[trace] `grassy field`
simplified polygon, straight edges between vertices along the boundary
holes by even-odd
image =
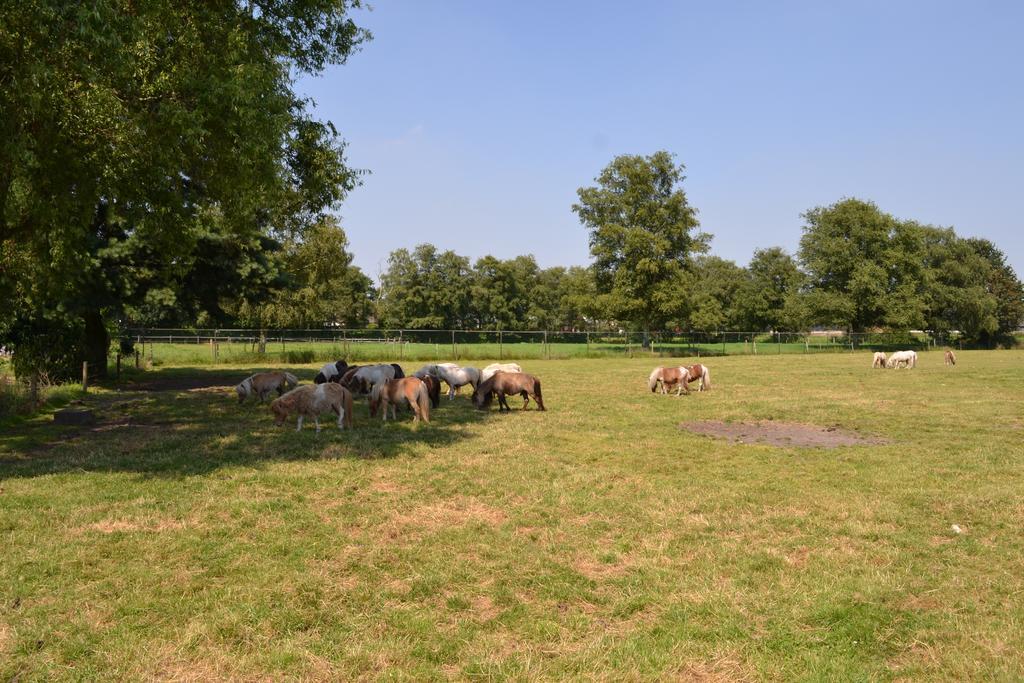
[[[1024,360],[1022,352],[962,352],[953,369],[934,351],[913,371],[871,371],[869,353],[711,359],[715,390],[675,399],[646,391],[650,359],[530,361],[525,368],[542,378],[548,412],[478,412],[463,396],[435,411],[431,425],[371,423],[361,402],[352,433],[275,430],[266,408],[236,405],[228,388],[251,368],[162,368],[136,376],[122,391],[100,390],[84,399],[105,417],[96,429],[56,428],[47,415],[0,425],[0,680],[107,679],[527,679],[868,680],[883,679],[1020,680],[1024,675]],[[681,421],[787,421],[843,428],[887,440],[887,444],[823,450],[729,443],[679,430]]]

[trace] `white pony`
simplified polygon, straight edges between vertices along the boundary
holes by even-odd
[[[908,368],[912,368],[916,367],[917,355],[915,351],[909,350],[907,351],[899,351],[892,354],[888,359],[886,363],[887,368],[898,368],[904,363]]]
[[[887,359],[885,352],[875,352],[873,355],[872,368],[885,368]]]
[[[360,367],[352,376],[350,389],[354,390],[358,390],[364,393],[369,393],[372,389],[376,385],[395,378],[395,369],[392,365],[386,364],[379,364],[377,365]]]
[[[424,377],[430,376],[440,380],[440,375],[439,368],[443,367],[452,368],[458,368],[459,366],[455,363],[435,363],[424,365],[412,375],[423,380]]]
[[[453,400],[459,389],[463,386],[470,385],[474,391],[481,381],[481,371],[471,367],[461,367],[451,362],[426,365],[414,374],[421,379],[427,375],[443,381],[449,385],[448,395],[450,400]]]
[[[509,372],[522,373],[522,369],[521,366],[515,363],[507,363],[503,364],[499,363],[495,363],[485,367],[481,372],[479,382],[485,382],[498,371]]]

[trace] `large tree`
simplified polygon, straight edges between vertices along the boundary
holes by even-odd
[[[590,251],[593,256],[599,302],[607,316],[635,324],[644,331],[644,344],[648,343],[650,329],[683,312],[686,306],[685,273],[693,254],[706,251],[708,236],[697,232],[699,225],[694,208],[689,205],[682,186],[684,166],[676,163],[671,153],[660,151],[649,156],[633,155],[617,156],[595,179],[596,185],[578,189],[578,201],[572,208],[589,232]]]
[[[301,239],[285,245],[281,262],[284,279],[283,285],[275,291],[266,303],[254,306],[248,299],[240,310],[255,318],[243,320],[245,326],[288,328],[322,328],[328,325],[337,325],[345,327],[365,327],[372,312],[374,290],[370,278],[354,265],[346,234],[333,216],[328,216],[307,229]]]
[[[89,359],[99,374],[105,371],[109,326],[133,307],[175,307],[185,298],[204,306],[185,286],[209,270],[211,253],[230,281],[266,280],[267,274],[249,278],[269,237],[279,241],[300,234],[356,184],[356,176],[344,163],[343,146],[332,126],[311,118],[306,101],[293,92],[296,75],[320,73],[327,65],[342,63],[369,36],[348,17],[361,0],[251,0],[244,2],[197,2],[103,0],[87,3],[39,0],[0,6],[0,265],[0,292],[19,314],[0,321],[0,334],[14,341],[17,368],[30,369],[56,362],[44,352],[56,342],[71,348],[70,356]]]
[[[872,203],[856,199],[845,199],[827,207],[815,207],[804,214],[806,223],[800,245],[799,255],[808,276],[807,302],[815,320],[820,323],[840,325],[854,331],[862,331],[870,327],[887,326],[904,329],[924,325],[926,304],[924,293],[921,230],[915,224],[902,222],[880,210]]]
[[[452,329],[464,326],[468,316],[472,278],[469,260],[449,250],[440,253],[433,244],[420,244],[411,252],[404,248],[393,251],[389,257],[387,271],[382,275],[378,317],[385,326],[394,328],[405,327],[416,329]]]
[[[745,329],[755,331],[778,330],[784,329],[793,322],[788,319],[786,310],[787,302],[797,295],[804,278],[794,258],[779,247],[755,250],[747,269],[747,282],[737,295],[738,323]]]

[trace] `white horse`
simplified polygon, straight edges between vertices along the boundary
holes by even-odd
[[[907,351],[899,351],[892,354],[888,359],[886,365],[887,368],[899,368],[902,364],[909,368],[913,368],[916,367],[917,355],[915,351],[909,350]]]
[[[875,352],[873,355],[872,368],[885,368],[887,359],[885,352]]]
[[[494,363],[486,367],[481,371],[480,382],[485,382],[498,371],[509,372],[522,373],[522,370],[521,366],[515,363],[507,363],[503,364],[499,363]]]
[[[351,381],[353,386],[353,390],[357,389],[363,393],[369,393],[372,389],[376,385],[395,378],[395,368],[389,364],[380,364],[376,365],[360,367],[352,377]]]
[[[428,376],[434,377],[436,379],[440,379],[440,373],[439,368],[443,367],[450,368],[458,368],[459,366],[455,363],[434,363],[425,365],[415,372],[412,376],[422,379]]]

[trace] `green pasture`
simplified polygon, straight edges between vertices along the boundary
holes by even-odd
[[[270,679],[501,680],[1021,680],[1024,665],[1024,352],[964,352],[955,367],[943,366],[941,352],[922,353],[917,370],[870,370],[870,352],[821,354],[796,362],[786,353],[711,358],[714,391],[678,397],[651,394],[645,386],[652,358],[546,360],[513,356],[542,380],[547,412],[473,410],[465,394],[434,411],[430,425],[371,421],[360,400],[353,432],[274,429],[266,407],[236,404],[230,386],[263,364],[188,367],[201,359],[167,357],[153,372],[125,371],[121,386],[107,385],[80,398],[103,418],[94,428],[55,427],[49,413],[0,423],[0,680]],[[831,450],[732,443],[681,431],[680,422],[708,420],[797,422],[851,430],[886,442]],[[308,381],[320,363],[292,367]]]

